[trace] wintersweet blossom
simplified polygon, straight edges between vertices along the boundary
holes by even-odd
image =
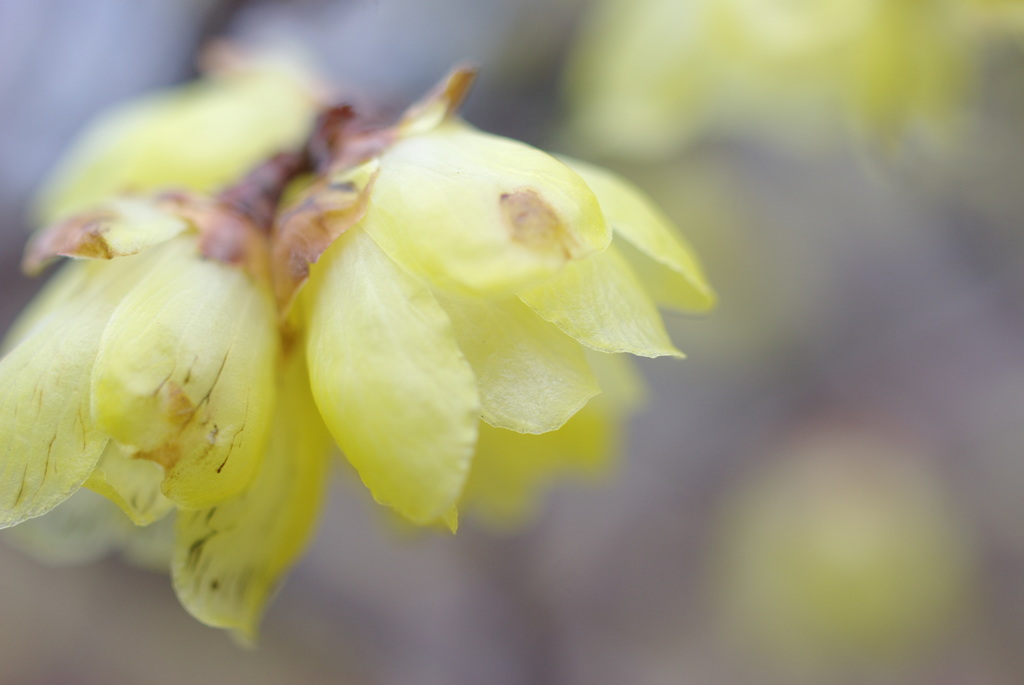
[[[602,0],[578,43],[566,83],[573,114],[571,130],[589,150],[597,146],[612,154],[656,156],[704,131],[759,126],[768,121],[777,130],[793,130],[805,138],[810,130],[827,131],[848,122],[874,140],[897,142],[910,133],[923,133],[936,140],[946,136],[958,121],[982,47],[1003,36],[1019,34],[1024,14],[1016,0],[812,0],[797,3],[772,0]]]
[[[115,170],[85,194],[87,207],[35,235],[26,253],[26,269],[36,271],[56,257],[72,258],[13,328],[0,365],[0,378],[11,390],[0,403],[0,526],[7,527],[47,513],[85,486],[117,504],[134,524],[144,527],[175,516],[170,569],[178,598],[197,619],[252,637],[266,602],[313,532],[335,442],[375,497],[417,525],[443,522],[454,530],[461,503],[495,518],[521,516],[537,486],[566,469],[592,470],[606,460],[616,421],[636,393],[614,379],[609,399],[598,399],[602,378],[623,378],[613,355],[682,356],[666,335],[657,304],[695,312],[710,307],[715,299],[690,248],[641,193],[620,178],[581,162],[561,160],[521,143],[476,131],[456,115],[474,73],[460,69],[392,126],[369,123],[348,106],[325,109],[302,150],[269,158],[219,193],[201,176],[180,181],[194,190],[156,190],[161,182],[140,174],[141,195],[115,196],[124,178],[118,164],[99,155],[94,162]],[[174,98],[151,114],[178,131]],[[197,137],[203,141],[229,122],[212,116]],[[187,150],[173,149],[184,170],[201,163]],[[134,159],[135,148],[114,146],[113,158]]]
[[[344,160],[323,185],[311,187],[281,219],[278,264],[294,269],[275,280],[285,305],[308,276],[297,306],[305,329],[313,395],[335,439],[379,502],[391,505],[415,523],[428,523],[453,512],[471,467],[481,419],[490,426],[530,435],[557,430],[601,390],[584,354],[584,347],[608,354],[626,352],[643,356],[681,356],[667,336],[654,301],[614,240],[675,276],[679,302],[692,309],[709,307],[713,297],[689,251],[638,193],[617,178],[577,162],[569,164],[521,143],[478,132],[455,114],[469,81],[467,73],[457,72],[436,94],[411,110],[396,127],[365,134],[365,148],[381,145],[368,159]],[[320,207],[335,201],[338,188],[349,195],[349,211],[336,211],[327,228],[340,235],[311,263],[306,234],[325,230]],[[299,245],[305,260],[287,256],[291,245]]]

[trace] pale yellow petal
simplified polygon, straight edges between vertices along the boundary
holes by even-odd
[[[378,514],[378,519],[387,527],[387,532],[400,541],[422,539],[426,536],[437,535],[453,535],[458,532],[459,520],[459,511],[455,505],[447,512],[430,523],[415,524],[396,510],[391,508],[381,508]]]
[[[130,257],[115,263],[93,264],[91,268],[72,275],[83,275],[82,289],[61,305],[56,305],[35,321],[18,345],[0,359],[0,446],[0,529],[49,511],[79,488],[92,470],[107,442],[107,436],[97,428],[90,413],[89,380],[102,333],[119,299],[133,279],[138,257]]]
[[[451,319],[456,340],[478,379],[483,419],[492,425],[524,433],[541,433],[557,429],[600,390],[579,344],[552,324],[543,320],[519,300],[513,298],[493,300],[438,294],[438,300]]]
[[[651,299],[657,306],[678,312],[695,313],[714,306],[718,296],[712,295],[710,300],[706,300],[706,305],[697,305],[694,300],[693,292],[677,272],[652,259],[628,242],[620,240],[616,244],[616,249],[629,265]]]
[[[101,428],[119,442],[137,450],[137,456],[157,462],[167,469],[162,492],[177,504],[186,508],[207,507],[244,489],[255,474],[264,448],[274,397],[274,378],[278,349],[275,309],[270,291],[240,270],[216,261],[199,259],[193,239],[182,237],[163,246],[163,259],[141,280],[116,310],[103,337],[92,378],[93,411]]]
[[[613,468],[623,443],[623,428],[630,415],[644,399],[646,388],[633,360],[627,356],[589,351],[586,357],[603,390],[556,432],[526,436],[482,424],[477,453],[459,507],[469,515],[495,527],[509,529],[522,525],[535,514],[547,489],[561,480],[600,478]]]
[[[36,212],[46,224],[71,213],[89,209],[116,193],[141,192],[169,187],[182,187],[200,191],[212,191],[232,182],[267,156],[301,143],[311,126],[317,105],[308,88],[295,77],[276,69],[261,69],[214,79],[207,79],[133,101],[106,114],[90,126],[74,146],[40,196]]]
[[[151,199],[126,197],[111,199],[96,209],[73,216],[38,233],[30,243],[22,265],[29,274],[36,273],[51,260],[60,256],[105,259],[135,254],[166,241],[189,229],[188,222],[163,208]]]
[[[449,319],[426,286],[394,264],[358,226],[341,237],[312,268],[311,281],[302,294],[308,304],[310,380],[316,402],[332,434],[378,502],[392,506],[415,523],[427,524],[448,513],[461,491],[474,448],[480,406],[475,377],[456,344]]]
[[[624,239],[655,263],[636,272],[646,286],[648,281],[647,268],[653,271],[649,278],[658,284],[658,293],[664,293],[665,304],[684,311],[705,311],[715,304],[716,297],[704,274],[694,250],[679,233],[672,223],[643,192],[623,178],[604,169],[576,160],[564,160],[585,180],[597,197],[606,219],[613,229],[616,236]]]
[[[133,458],[132,452],[111,439],[84,486],[102,495],[120,507],[135,525],[146,526],[161,519],[173,509],[173,503],[162,494],[161,489],[164,473],[160,466],[150,461]]]
[[[448,513],[444,514],[440,519],[449,532],[453,534],[457,532],[459,524],[459,516],[457,507],[452,506]]]
[[[170,213],[153,202],[144,198],[112,198],[104,207],[109,208],[112,219],[103,225],[101,231],[103,240],[109,253],[114,256],[121,256],[133,254],[166,241],[189,229],[188,223],[183,219]]]
[[[208,509],[179,513],[172,565],[173,586],[184,607],[198,619],[212,626],[233,629],[250,642],[255,638],[258,623],[267,602],[309,541],[325,494],[332,441],[310,395],[308,376],[301,354],[291,361],[279,391],[279,407],[272,425],[270,438],[258,477],[244,493]]]
[[[581,343],[598,351],[612,353],[626,352],[641,356],[684,356],[671,343],[656,307],[625,260],[612,245],[603,253],[568,264],[558,275],[541,286],[520,292],[519,297],[545,320],[550,321]]]
[[[38,328],[55,316],[60,316],[61,309],[76,295],[84,291],[96,266],[77,260],[67,260],[53,275],[17,318],[5,335],[2,349],[4,353],[10,351]]]
[[[478,69],[465,65],[454,67],[439,84],[421,100],[407,109],[396,128],[402,137],[430,132],[444,122],[458,116],[458,112],[476,79]]]
[[[524,435],[482,424],[477,453],[459,507],[468,515],[497,528],[510,529],[526,523],[536,512],[547,489],[561,480],[600,478],[613,468],[623,443],[623,428],[631,413],[645,400],[646,388],[633,360],[628,356],[588,351],[587,359],[603,390],[559,430],[539,435]]]
[[[470,294],[506,294],[544,279],[557,271],[567,262],[603,249],[610,242],[610,232],[603,219],[596,198],[579,176],[556,158],[518,142],[478,132],[460,121],[448,121],[428,133],[401,139],[382,155],[364,226],[388,255],[407,269],[447,289]]]
[[[460,510],[499,528],[511,528],[522,524],[535,512],[547,488],[559,479],[576,476],[591,478],[604,474],[619,448],[620,427],[616,416],[591,403],[578,412],[559,430],[539,435],[526,435],[482,424],[474,463],[460,505]]]

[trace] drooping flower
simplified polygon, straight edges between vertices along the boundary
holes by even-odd
[[[236,187],[213,197],[173,192],[146,199],[122,199],[59,223],[37,235],[26,253],[26,267],[32,272],[54,256],[74,257],[11,332],[11,350],[0,362],[0,378],[14,388],[0,414],[0,428],[6,448],[0,472],[0,524],[6,527],[47,512],[84,485],[117,504],[136,525],[147,526],[178,510],[170,570],[184,606],[206,623],[234,629],[251,638],[263,606],[309,536],[323,489],[330,439],[311,403],[300,351],[283,351],[268,269],[267,225],[282,182],[274,182],[274,168],[289,179],[295,155],[275,156]],[[125,537],[106,513],[87,506],[109,531],[98,539],[105,543]]]
[[[35,271],[56,256],[72,258],[8,335],[8,353],[0,361],[0,379],[15,390],[0,401],[0,528],[44,514],[85,486],[112,501],[139,527],[175,517],[170,569],[179,599],[196,618],[251,638],[268,599],[311,535],[324,489],[333,442],[340,446],[376,499],[418,524],[446,523],[454,529],[460,505],[504,521],[524,514],[535,490],[564,471],[593,471],[605,463],[630,391],[594,402],[606,375],[618,373],[612,354],[681,356],[664,331],[657,304],[690,311],[707,309],[715,299],[690,249],[639,191],[607,172],[473,129],[455,114],[474,74],[461,69],[393,126],[370,125],[348,107],[327,109],[301,151],[274,156],[215,195],[208,176],[184,177],[200,160],[188,149],[168,152],[183,161],[169,181],[192,189],[118,197],[122,168],[98,152],[95,163],[115,170],[66,202],[80,210],[35,236],[26,254],[26,267]],[[82,505],[109,534],[97,536],[108,546],[126,535],[93,500]],[[172,97],[151,113],[175,131],[181,114]],[[227,121],[214,116],[196,132],[198,147]],[[70,529],[57,521],[35,529],[49,540]],[[136,149],[114,146],[111,154],[130,167]],[[137,186],[146,191],[163,182],[141,174]],[[279,197],[289,179],[298,179],[283,209]]]
[[[81,561],[123,546],[129,558],[170,569],[184,605],[201,620],[252,637],[264,604],[309,536],[322,481],[309,476],[329,453],[329,443],[315,449],[316,424],[301,416],[296,423],[271,410],[300,396],[281,352],[267,270],[265,236],[217,199],[202,196],[239,177],[280,148],[301,145],[313,123],[317,100],[312,79],[272,61],[259,60],[217,69],[209,79],[117,108],[87,131],[41,194],[40,217],[71,217],[36,237],[25,258],[31,271],[56,254],[73,256],[8,334],[7,347],[14,350],[0,364],[5,373],[24,365],[16,357],[38,358],[38,364],[19,373],[60,387],[46,399],[90,428],[91,448],[71,455],[76,472],[50,473],[39,448],[25,452],[25,471],[18,475],[7,456],[0,465],[0,492],[16,486],[21,495],[2,503],[3,526],[45,511],[82,485],[104,497],[80,490],[47,515],[15,527],[11,539],[46,559]],[[284,475],[272,469],[291,462],[280,441],[300,426],[301,464]],[[54,423],[52,409],[47,419],[33,424],[58,436],[46,446],[48,456],[59,455],[68,426]],[[214,537],[189,515],[175,516],[182,504],[216,529],[217,542],[202,553],[201,539]],[[265,546],[252,550],[252,529],[234,520],[241,511],[259,527]],[[51,479],[31,508],[24,505],[33,472],[37,481]],[[147,197],[143,193],[169,187],[196,190]],[[73,355],[75,386],[68,383],[69,364],[52,362]],[[242,201],[240,208],[273,213],[273,205],[249,207]],[[249,493],[261,492],[256,507]],[[7,423],[4,434],[20,430]],[[212,549],[218,563],[206,561]]]
[[[765,126],[792,131],[805,138],[811,130],[826,134],[848,122],[882,143],[896,143],[910,133],[922,133],[934,139],[945,138],[960,116],[982,46],[1021,28],[1019,3],[996,0],[814,0],[796,3],[773,0],[604,0],[597,8],[576,49],[567,80],[567,93],[573,112],[571,130],[587,148],[625,156],[657,156],[703,131]]]
[[[570,164],[521,143],[479,132],[457,117],[456,111],[471,80],[471,72],[457,71],[430,97],[412,108],[395,127],[351,135],[324,182],[309,189],[281,220],[275,246],[279,300],[286,307],[308,277],[298,300],[299,317],[308,331],[307,355],[314,398],[336,441],[376,498],[418,524],[449,516],[459,502],[476,450],[481,420],[492,428],[540,435],[560,428],[601,390],[583,350],[649,356],[682,356],[668,338],[654,302],[620,245],[674,282],[674,303],[691,310],[709,307],[714,298],[691,252],[638,192],[610,174],[577,162]],[[309,234],[323,239],[311,253]],[[325,222],[322,207],[336,207]]]
[[[21,417],[34,398],[41,418],[57,411],[77,430],[57,430],[47,418],[30,419],[38,432],[28,444],[9,448],[31,461],[50,431],[57,434],[38,485],[24,478],[13,501],[5,502],[3,521],[9,525],[56,505],[43,495],[53,487],[55,496],[64,498],[107,461],[100,458],[110,439],[128,448],[134,458],[155,462],[164,468],[163,493],[180,506],[191,508],[211,505],[246,488],[258,466],[273,405],[278,343],[273,301],[266,275],[265,243],[251,223],[224,207],[187,196],[169,196],[154,204],[126,199],[55,225],[32,240],[25,264],[30,273],[54,256],[102,259],[102,264],[74,264],[69,277],[83,280],[80,289],[45,296],[64,310],[42,314],[49,327],[37,325],[0,363],[8,387],[25,388],[28,395],[14,394],[12,417]],[[58,388],[74,369],[75,393],[32,390],[44,378]],[[60,332],[70,314],[71,309],[88,322],[71,338]],[[19,362],[21,354],[53,359],[42,374]],[[3,485],[12,489],[17,482],[9,456]],[[90,447],[83,453],[70,438],[77,432]],[[26,463],[26,474],[39,465]],[[76,469],[64,464],[76,458]],[[65,367],[63,357],[75,359]]]

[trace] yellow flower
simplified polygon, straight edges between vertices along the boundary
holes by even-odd
[[[446,523],[454,530],[460,505],[504,523],[524,516],[544,481],[567,471],[595,472],[606,463],[617,433],[616,419],[635,401],[635,382],[611,355],[681,356],[664,331],[657,304],[699,312],[715,300],[689,247],[637,189],[607,172],[474,130],[454,114],[473,77],[462,69],[392,127],[366,127],[348,107],[327,110],[301,152],[276,154],[238,181],[241,151],[222,163],[235,184],[215,195],[178,191],[112,198],[124,178],[146,190],[165,182],[211,192],[212,177],[185,173],[201,163],[194,155],[227,121],[213,116],[172,150],[145,160],[154,170],[165,153],[184,161],[161,176],[120,170],[140,162],[133,147],[112,146],[110,162],[99,149],[94,164],[112,172],[88,182],[72,177],[54,202],[75,212],[34,237],[26,253],[25,267],[34,272],[58,256],[72,257],[10,332],[0,378],[9,391],[0,401],[0,527],[13,526],[65,504],[51,522],[29,521],[22,538],[51,541],[81,530],[67,521],[92,521],[93,538],[103,548],[165,538],[125,533],[124,521],[77,490],[83,485],[114,503],[139,527],[175,519],[169,564],[176,593],[193,616],[252,640],[264,605],[312,533],[336,441],[376,498],[418,524]],[[174,95],[150,113],[165,131],[177,131],[183,115]],[[318,174],[304,179],[270,231],[285,183],[314,167]],[[612,393],[595,399],[609,377]],[[248,142],[260,149],[271,136]]]
[[[279,409],[274,415],[262,467],[252,486],[238,496],[208,508],[179,512],[171,566],[173,586],[182,604],[198,619],[213,626],[233,629],[244,641],[253,642],[262,612],[287,571],[303,551],[312,534],[326,490],[332,449],[331,437],[321,421],[310,393],[303,356],[300,351],[288,356],[277,383]]]
[[[26,266],[32,271],[57,254],[81,259],[66,266],[12,331],[10,352],[0,360],[0,378],[11,390],[0,409],[0,434],[5,448],[0,461],[0,526],[6,527],[48,512],[84,485],[116,503],[135,524],[146,527],[178,509],[171,566],[175,587],[184,605],[201,620],[251,636],[265,602],[310,535],[323,486],[330,440],[311,403],[300,352],[282,356],[277,313],[269,281],[266,238],[246,211],[229,203],[230,191],[216,198],[171,193],[148,200],[122,199],[54,225],[36,237],[27,251]],[[115,523],[106,537],[120,537]],[[284,411],[273,411],[279,394]]]
[[[286,56],[233,54],[228,47],[214,46],[220,49],[206,51],[206,78],[129,102],[107,111],[79,137],[38,196],[36,213],[44,225],[89,208],[114,194],[135,193],[171,187],[207,192],[229,185],[270,154],[302,145],[320,105],[316,80]]]
[[[576,49],[567,80],[567,91],[573,111],[572,131],[584,145],[623,155],[655,156],[705,130],[771,124],[806,137],[809,130],[827,131],[844,118],[884,143],[896,142],[908,133],[923,132],[937,138],[955,124],[981,44],[1004,32],[1020,14],[1019,3],[996,0],[812,0],[797,3],[771,0],[604,0],[597,8]]]
[[[276,384],[278,404],[288,410],[274,412],[268,441],[256,478],[244,492],[206,508],[173,510],[159,492],[160,472],[151,462],[126,459],[112,442],[103,456],[104,478],[116,473],[108,487],[98,489],[90,479],[85,485],[114,501],[130,518],[110,502],[87,490],[79,491],[47,515],[32,519],[11,530],[9,540],[44,560],[59,563],[83,563],[120,549],[127,558],[158,570],[170,570],[175,591],[186,609],[205,624],[232,629],[245,644],[254,642],[261,613],[286,572],[303,551],[313,531],[327,485],[332,443],[311,399],[302,354],[288,355]]]
[[[275,309],[265,269],[266,247],[256,228],[218,205],[185,196],[171,196],[154,203],[129,199],[64,221],[37,235],[27,251],[26,266],[31,272],[56,255],[105,261],[74,265],[45,292],[41,319],[0,363],[0,375],[15,392],[10,395],[5,429],[27,443],[11,447],[1,485],[19,491],[5,503],[0,521],[7,526],[50,509],[82,483],[97,468],[104,472],[107,458],[102,450],[109,439],[127,447],[134,458],[156,462],[165,468],[162,492],[178,505],[191,508],[209,505],[245,489],[258,466],[271,413],[278,344]],[[18,421],[32,422],[32,439],[16,429]],[[38,359],[48,367],[41,372],[21,358]],[[27,463],[19,485],[15,467],[19,459]],[[74,393],[55,390],[73,381]],[[36,458],[48,439],[44,463]],[[108,477],[93,475],[93,482],[107,483]],[[38,483],[28,475],[41,469]],[[75,324],[74,336],[62,331]],[[26,410],[35,404],[35,416]]]
[[[308,329],[307,352],[313,395],[332,434],[378,502],[392,506],[411,521],[424,524],[452,515],[471,469],[482,421],[492,428],[526,434],[555,432],[601,390],[583,351],[682,356],[668,338],[645,279],[671,282],[669,303],[690,310],[707,309],[714,298],[690,250],[640,193],[615,176],[578,162],[567,163],[521,143],[476,131],[454,114],[470,81],[469,72],[456,72],[432,97],[412,108],[395,128],[371,133],[362,146],[351,143],[324,182],[311,188],[280,221],[275,249],[280,303],[287,306],[308,274],[309,282],[298,298],[300,326]],[[350,148],[373,150],[368,159],[343,157]],[[311,235],[321,242],[310,253]]]

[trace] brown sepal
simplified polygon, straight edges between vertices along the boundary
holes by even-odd
[[[34,276],[39,274],[47,265],[60,256],[100,259],[110,259],[117,256],[104,238],[111,222],[117,219],[117,212],[110,208],[102,208],[74,215],[36,234],[29,241],[22,262],[22,269],[27,275]]]
[[[408,108],[402,118],[397,128],[401,129],[411,126],[415,126],[417,122],[425,117],[437,117],[437,124],[456,115],[468,94],[478,75],[478,69],[468,65],[460,65],[455,67],[422,99]]]
[[[299,290],[309,276],[310,268],[336,239],[361,220],[367,211],[368,201],[377,172],[374,170],[361,186],[355,182],[333,180],[327,175],[306,191],[297,203],[279,215],[274,229],[271,251],[271,271],[277,303],[282,317],[287,315]]]
[[[267,236],[247,214],[221,199],[181,192],[163,193],[158,199],[171,212],[189,222],[199,234],[199,252],[204,257],[242,269],[255,279],[269,282],[268,256],[269,252]]]

